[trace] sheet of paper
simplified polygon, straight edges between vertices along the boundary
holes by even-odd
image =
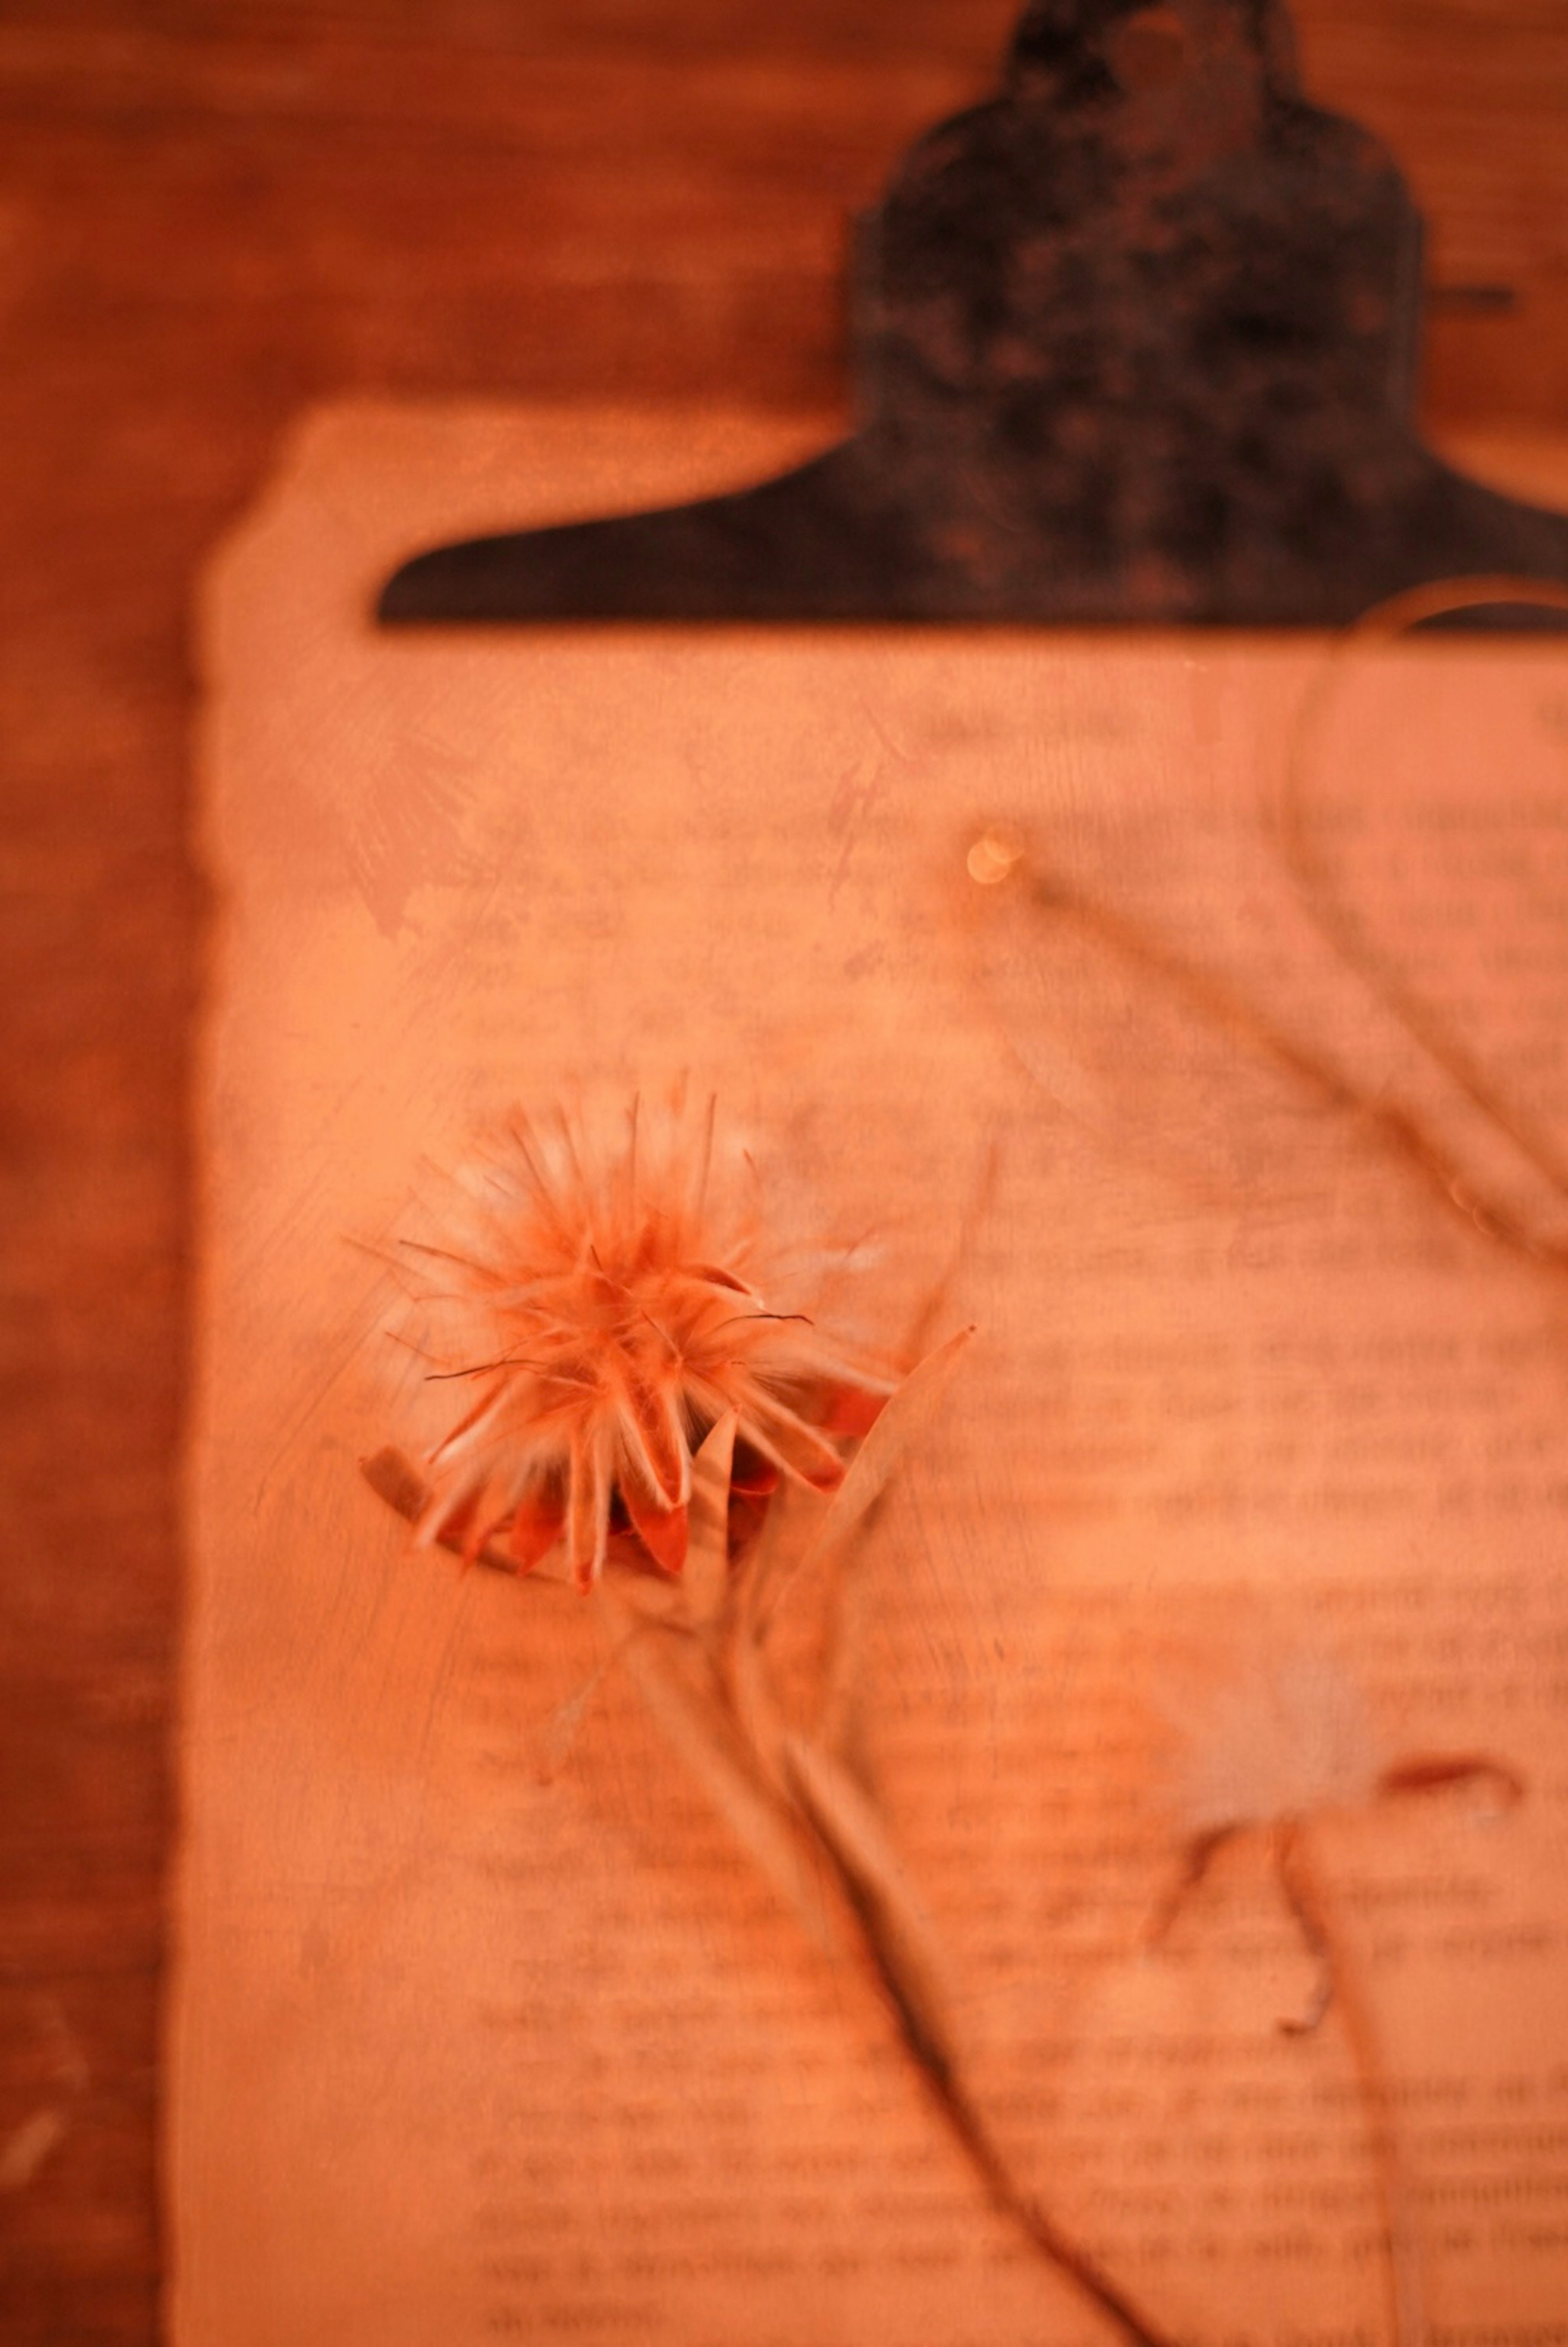
[[[1179,2337],[1220,2347],[1345,2347],[1390,2336],[1376,2131],[1397,2140],[1433,2339],[1450,2347],[1540,2347],[1568,2335],[1568,1306],[1553,1143],[1568,1152],[1568,659],[1548,646],[1431,645],[1344,663],[1288,790],[1288,753],[1322,642],[933,633],[606,630],[377,634],[364,613],[390,564],[436,536],[691,494],[792,456],[777,425],[362,411],[318,418],[214,572],[206,624],[205,844],[217,903],[199,1114],[204,1230],[191,1481],[193,1557],[169,2123],[175,2347],[464,2347],[499,2340],[748,2347],[915,2337],[933,2347],[1104,2341],[1115,2331],[997,2212],[940,2120],[853,1940],[816,1945],[651,1720],[592,1600],[421,1551],[358,1471],[386,1442],[415,1452],[457,1409],[400,1335],[399,1248],[432,1237],[432,1196],[504,1117],[689,1087],[753,1148],[768,1212],[855,1265],[832,1291],[846,1338],[896,1348],[934,1294],[932,1340],[972,1322],[974,1343],[858,1561],[869,1604],[855,1692],[868,1781],[932,1920],[971,2086],[1022,2182]],[[1301,1814],[1354,1992],[1306,2030],[1321,1969],[1275,1870],[1283,1819]],[[1379,1771],[1439,1755],[1495,1756],[1524,1788],[1512,1807],[1487,1777],[1380,1796]],[[1252,1822],[1175,1901],[1192,1837],[1232,1812]],[[1370,2030],[1387,2090],[1369,2116],[1355,2029]]]

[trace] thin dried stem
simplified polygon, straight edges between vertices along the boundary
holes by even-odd
[[[1301,702],[1288,743],[1276,825],[1281,854],[1307,914],[1338,956],[1361,977],[1431,1060],[1440,1066],[1474,1107],[1527,1158],[1558,1193],[1568,1197],[1568,1162],[1547,1130],[1506,1100],[1478,1061],[1405,982],[1339,895],[1310,821],[1311,777],[1320,752],[1320,737],[1348,662],[1360,652],[1387,648],[1424,622],[1488,606],[1513,603],[1568,613],[1568,588],[1546,581],[1503,575],[1432,582],[1375,606],[1338,638]],[[1563,1258],[1568,1249],[1533,1245],[1525,1251]]]
[[[1329,1892],[1315,1860],[1308,1819],[1300,1818],[1281,1821],[1276,1832],[1275,1851],[1279,1881],[1291,1911],[1322,1966],[1327,1996],[1341,2015],[1365,2109],[1387,2250],[1387,2277],[1390,2334],[1396,2347],[1424,2347],[1428,2337],[1421,2284],[1419,2226],[1396,2126],[1381,2046],[1369,2000],[1337,1919]]]
[[[996,2209],[1018,2226],[1038,2252],[1108,2318],[1132,2347],[1182,2347],[1176,2336],[1145,2313],[1094,2256],[1021,2188],[969,2093],[946,2024],[935,1939],[870,1799],[835,1755],[790,1728],[766,1665],[766,1624],[738,1604],[716,1651],[707,1634],[712,1624],[648,1620],[632,1612],[606,1579],[596,1593],[614,1635],[616,1658],[626,1662],[654,1722],[818,1947],[832,1945],[831,1929],[812,1871],[813,1856],[837,1885],[929,2096]],[[400,1516],[417,1522],[429,1496],[422,1478],[402,1454],[390,1448],[361,1463],[366,1481]],[[862,1532],[874,1514],[887,1478],[873,1460],[868,1462],[866,1501],[847,1511]],[[479,1559],[515,1573],[511,1559],[480,1550]]]
[[[1218,1854],[1246,1829],[1239,1824],[1227,1824],[1197,1833],[1186,1846],[1180,1871],[1156,1906],[1146,1925],[1144,1935],[1145,1945],[1156,1949],[1165,1942],[1183,1908],[1201,1887]]]
[[[792,1738],[787,1755],[799,1802],[838,1877],[905,2045],[934,2105],[995,2207],[1137,2347],[1179,2347],[1176,2335],[1143,2310],[1089,2250],[1023,2189],[968,2091],[941,2011],[926,1927],[899,1884],[897,1870],[879,1852],[886,1839],[862,1793],[825,1755]]]
[[[832,1946],[832,1932],[795,1817],[763,1776],[724,1696],[718,1675],[697,1636],[678,1625],[638,1624],[607,1582],[600,1586],[599,1601],[621,1635],[617,1645],[651,1718],[759,1870],[799,1921],[812,1942],[821,1950]]]
[[[1524,1225],[1510,1208],[1477,1191],[1454,1158],[1408,1106],[1366,1093],[1330,1056],[1278,1024],[1226,980],[1195,966],[1130,917],[1057,879],[1032,873],[1027,882],[1033,904],[1043,916],[1069,919],[1234,1040],[1274,1061],[1329,1109],[1358,1116],[1398,1158],[1416,1170],[1443,1203],[1487,1237],[1534,1263],[1568,1270],[1568,1243],[1543,1239]],[[1465,1082],[1466,1094],[1555,1182],[1558,1177],[1518,1133],[1493,1096]],[[1402,1005],[1395,1005],[1400,1018],[1409,1026]]]
[[[360,1463],[361,1474],[372,1490],[405,1522],[417,1524],[427,1512],[432,1496],[431,1488],[403,1452],[390,1445]],[[436,1534],[436,1544],[463,1558],[464,1563],[475,1563],[516,1578],[520,1569],[515,1560],[489,1542],[481,1544],[470,1556],[459,1533],[449,1529]],[[542,1581],[544,1586],[557,1587],[561,1584]]]
[[[1314,2035],[1336,2001],[1339,1964],[1318,1905],[1301,1895],[1292,1867],[1292,1859],[1303,1829],[1299,1819],[1277,1820],[1273,1829],[1274,1861],[1285,1902],[1316,1967],[1318,1976],[1310,1997],[1301,2014],[1282,2017],[1277,2024],[1282,2034],[1295,2037]]]

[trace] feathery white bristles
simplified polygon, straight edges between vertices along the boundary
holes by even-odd
[[[601,1575],[613,1534],[625,1530],[663,1569],[678,1573],[685,1559],[693,1451],[712,1424],[733,1411],[743,1456],[826,1491],[843,1474],[835,1435],[863,1432],[893,1381],[826,1342],[805,1313],[780,1308],[775,1286],[783,1268],[762,1240],[755,1166],[742,1150],[719,1144],[711,1102],[700,1116],[652,1116],[635,1101],[619,1132],[606,1143],[564,1114],[544,1124],[515,1118],[468,1184],[459,1226],[421,1253],[442,1280],[440,1301],[455,1318],[440,1378],[473,1380],[476,1399],[429,1455],[433,1497],[421,1529],[426,1539],[460,1537],[468,1552],[503,1538],[524,1570],[564,1539],[574,1577],[586,1589]]]

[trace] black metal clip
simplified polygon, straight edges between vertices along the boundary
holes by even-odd
[[[1522,506],[1465,479],[1425,447],[1411,419],[1420,322],[1421,224],[1396,164],[1369,134],[1304,101],[1282,0],[1033,0],[1017,30],[998,95],[919,141],[859,231],[851,312],[860,425],[850,439],[779,479],[680,507],[471,540],[421,554],[390,579],[378,607],[385,622],[525,621],[592,619],[1336,624],[1431,579],[1490,572],[1568,580],[1568,518]]]

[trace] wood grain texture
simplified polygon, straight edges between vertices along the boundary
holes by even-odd
[[[0,1590],[0,2339],[143,2343],[156,2336],[158,2259],[154,2126],[164,1874],[174,1830],[179,1427],[194,1214],[186,1118],[206,911],[188,829],[191,587],[204,553],[254,492],[299,409],[342,392],[663,401],[748,400],[833,422],[842,411],[840,291],[844,225],[915,131],[984,91],[1013,13],[1000,0],[802,0],[779,13],[725,0],[11,0],[0,25],[0,812],[1,1183],[0,1464],[11,1548]],[[1475,425],[1548,429],[1568,415],[1568,20],[1559,0],[1298,0],[1308,87],[1396,148],[1429,214],[1435,283],[1512,287],[1512,307],[1441,311],[1431,333],[1425,401],[1435,435]]]

